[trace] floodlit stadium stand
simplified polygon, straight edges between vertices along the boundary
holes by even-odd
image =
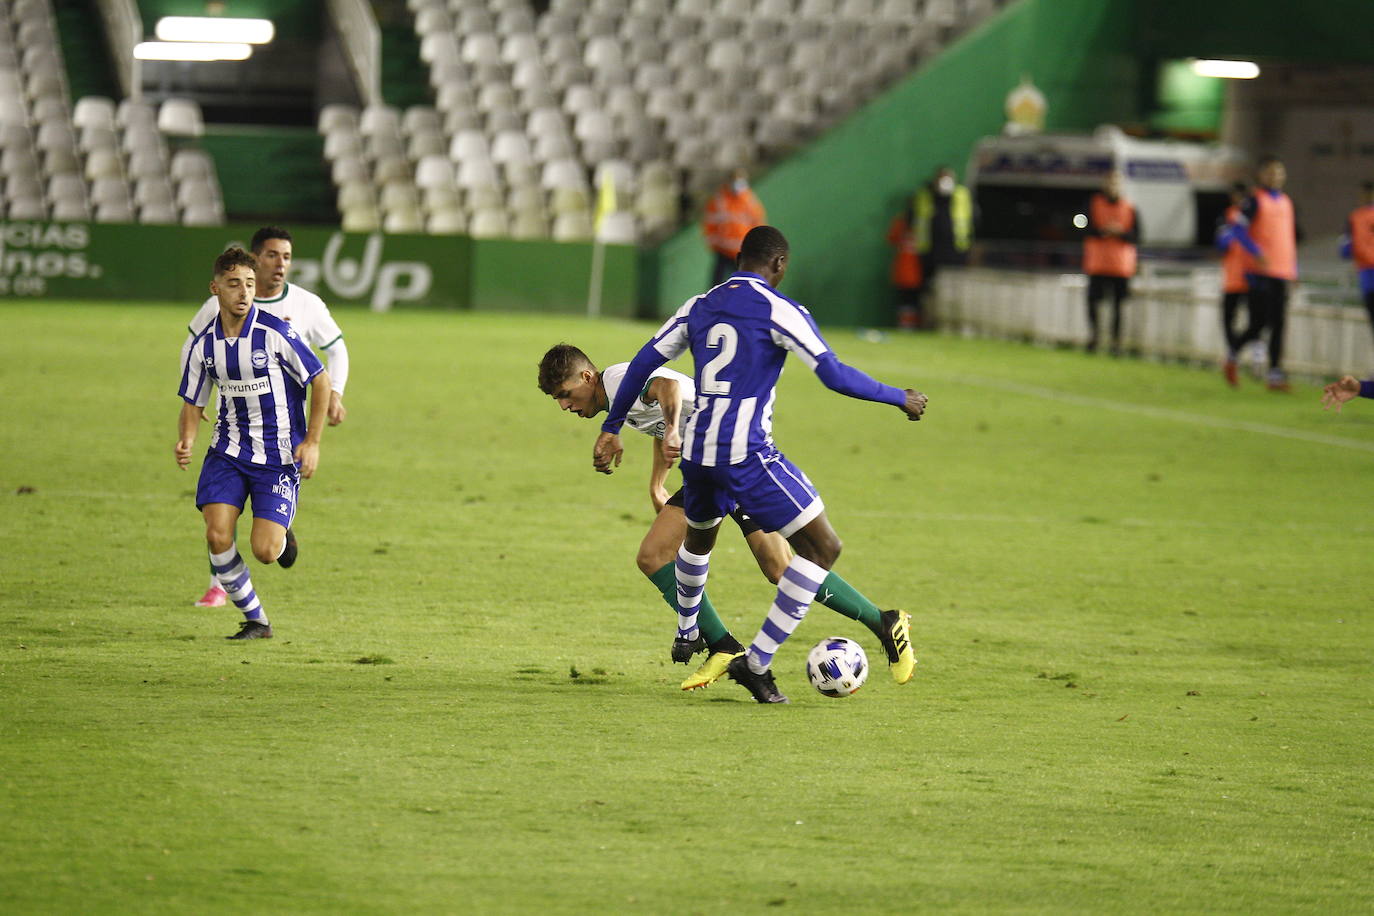
[[[996,8],[996,0],[590,0],[555,0],[541,16],[524,0],[407,0],[435,103],[409,107],[328,105],[318,119],[345,227],[356,231],[421,224],[431,232],[468,232],[477,237],[584,239],[592,235],[598,205],[613,203],[613,219],[601,220],[600,235],[627,243],[662,239],[679,224],[683,208],[699,202],[732,167],[764,167],[800,147],[882,90],[961,28]]]
[[[109,223],[139,222],[157,224],[216,225],[224,222],[224,210],[214,164],[199,150],[185,147],[170,153],[168,138],[192,140],[203,132],[200,108],[193,100],[169,99],[157,109],[137,101],[86,95],[71,106],[62,56],[48,0],[20,0],[0,7],[0,174],[4,180],[2,216],[12,220],[91,220]]]

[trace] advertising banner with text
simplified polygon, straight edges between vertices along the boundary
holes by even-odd
[[[345,233],[327,228],[292,229],[294,262],[290,279],[334,304],[361,305],[380,311],[400,306],[458,309],[490,307],[575,312],[586,307],[592,246],[548,242],[476,241],[466,237]],[[214,258],[229,245],[247,246],[257,226],[188,227],[0,221],[0,298],[22,298],[202,302],[207,296]],[[635,249],[613,245],[607,248],[601,310],[606,314],[633,315],[636,290]],[[492,300],[489,307],[474,296]]]

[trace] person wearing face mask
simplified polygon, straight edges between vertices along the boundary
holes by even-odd
[[[1105,181],[1101,192],[1094,194],[1091,200],[1083,252],[1083,271],[1088,276],[1087,311],[1090,334],[1086,349],[1090,352],[1097,350],[1099,334],[1097,308],[1104,297],[1110,293],[1113,305],[1112,336],[1112,355],[1120,353],[1122,304],[1129,295],[1129,278],[1135,274],[1137,263],[1137,245],[1140,227],[1138,214],[1133,204],[1122,195],[1123,178],[1119,172],[1111,172]]]
[[[917,251],[920,256],[924,287],[928,290],[941,266],[966,264],[974,233],[974,213],[971,195],[966,187],[958,183],[954,170],[946,165],[939,166],[931,179],[916,192],[912,206],[912,225]]]
[[[736,270],[736,261],[745,235],[753,228],[766,222],[766,214],[763,206],[749,186],[747,170],[737,167],[727,182],[723,183],[707,204],[703,224],[703,231],[708,245],[714,255],[710,286],[715,287]]]

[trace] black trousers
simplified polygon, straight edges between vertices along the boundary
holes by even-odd
[[[1374,290],[1363,293],[1363,301],[1371,322],[1371,329],[1374,329]]]
[[[721,283],[737,270],[737,259],[713,251],[714,259],[710,286],[713,287]]]
[[[1278,278],[1252,274],[1247,277],[1249,284],[1248,298],[1252,315],[1251,325],[1237,339],[1236,350],[1259,338],[1264,329],[1269,329],[1269,361],[1271,370],[1281,367],[1283,352],[1288,292],[1288,281]]]
[[[1258,337],[1259,330],[1257,326],[1259,321],[1255,308],[1251,305],[1247,292],[1229,292],[1223,294],[1222,307],[1223,329],[1228,351],[1228,358],[1233,358],[1238,355],[1242,339],[1247,338],[1252,340]],[[1236,317],[1242,304],[1246,304],[1247,320],[1245,332],[1238,332],[1235,327]]]
[[[1113,307],[1112,332],[1112,345],[1119,348],[1121,336],[1122,305],[1129,295],[1129,279],[1124,277],[1090,275],[1088,279],[1087,300],[1087,313],[1090,335],[1087,347],[1091,351],[1097,348],[1099,337],[1098,307],[1104,297],[1111,295]]]

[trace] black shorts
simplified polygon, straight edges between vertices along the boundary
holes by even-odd
[[[730,513],[730,517],[736,522],[744,537],[763,529],[748,514],[741,511],[737,505]],[[680,487],[664,504],[684,508],[683,491]]]

